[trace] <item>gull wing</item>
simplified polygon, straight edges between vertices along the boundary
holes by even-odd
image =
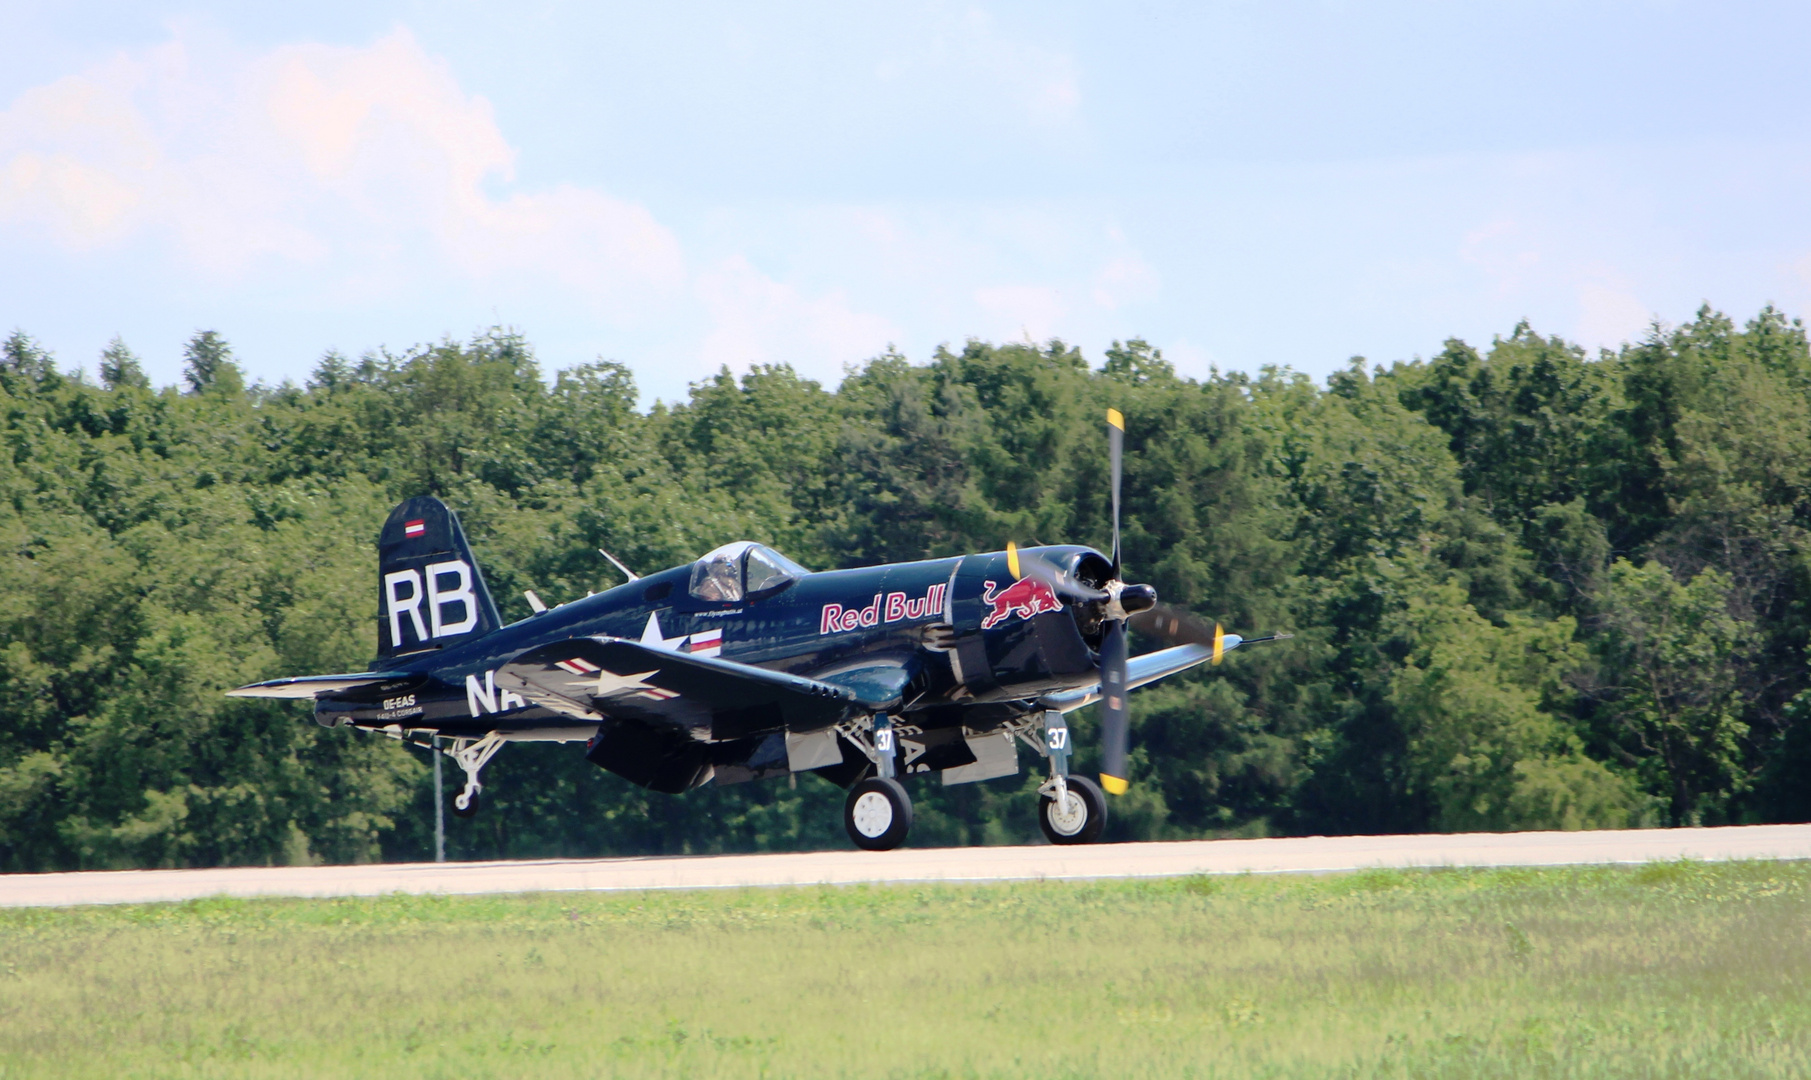
[[[860,710],[856,694],[843,687],[714,657],[687,654],[617,638],[602,636],[573,639],[537,647],[517,656],[496,671],[497,685],[541,706],[588,721],[609,718],[686,728],[699,738],[732,739],[772,730],[813,731],[832,725]]]

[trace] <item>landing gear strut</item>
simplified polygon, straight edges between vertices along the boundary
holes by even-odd
[[[507,742],[498,734],[493,732],[478,739],[453,738],[450,747],[442,751],[462,769],[466,777],[465,786],[451,799],[453,812],[457,817],[470,818],[478,812],[481,787],[480,771]]]
[[[878,851],[895,848],[906,839],[914,819],[912,802],[904,787],[897,779],[897,735],[886,713],[882,712],[865,721],[843,728],[843,734],[874,763],[877,774],[857,783],[851,788],[845,804],[845,828],[852,841],[862,849]]]
[[[1108,818],[1106,800],[1100,788],[1089,778],[1067,774],[1070,749],[1069,732],[1062,714],[1056,710],[1044,713],[1044,748],[1051,765],[1051,779],[1039,788],[1040,799],[1038,820],[1042,832],[1052,844],[1066,845],[1098,842]]]

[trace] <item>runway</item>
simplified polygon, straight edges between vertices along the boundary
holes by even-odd
[[[163,902],[215,897],[335,897],[404,894],[458,895],[579,891],[615,891],[942,882],[950,883],[1174,877],[1201,874],[1345,872],[1370,868],[1546,866],[1643,863],[1660,860],[1811,859],[1811,824],[1622,831],[1327,837],[1119,844],[1070,847],[907,848],[879,854],[854,850],[802,853],[302,867],[251,867],[185,870],[113,871],[0,875],[0,907],[20,907]]]

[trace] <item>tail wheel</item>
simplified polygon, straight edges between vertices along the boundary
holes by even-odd
[[[1107,806],[1104,794],[1092,780],[1082,776],[1071,775],[1065,778],[1067,797],[1061,806],[1052,795],[1040,796],[1039,825],[1050,843],[1061,845],[1094,843],[1100,839],[1107,820]]]
[[[452,811],[456,817],[465,818],[471,818],[477,814],[479,807],[479,793],[475,791],[462,791],[452,797]]]
[[[868,850],[890,850],[904,841],[912,825],[914,815],[912,803],[905,789],[897,780],[888,778],[869,778],[858,783],[850,790],[845,806],[845,827],[851,839],[858,847]]]

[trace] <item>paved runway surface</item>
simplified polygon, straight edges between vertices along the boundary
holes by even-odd
[[[850,851],[779,854],[190,870],[123,871],[0,875],[0,907],[175,901],[214,896],[364,896],[397,893],[445,895],[598,890],[687,889],[899,882],[976,882],[1051,879],[1153,878],[1201,874],[1342,872],[1368,868],[1454,866],[1486,867],[1637,863],[1659,860],[1811,859],[1811,824],[1660,830],[1263,839],[1057,847],[1047,846],[897,850],[885,853]]]

